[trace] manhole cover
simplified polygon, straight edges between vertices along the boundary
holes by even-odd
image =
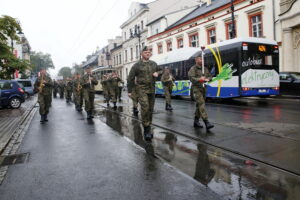
[[[4,156],[0,156],[0,166],[4,166],[18,164],[26,162],[29,156],[29,153],[22,153],[24,154],[19,154]]]

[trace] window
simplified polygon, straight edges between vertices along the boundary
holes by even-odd
[[[216,30],[214,26],[213,28],[207,29],[208,39],[208,44],[211,44],[216,43]]]
[[[0,89],[2,90],[6,90],[14,88],[13,87],[12,83],[10,81],[6,81],[4,82],[0,82]]]
[[[125,50],[125,61],[126,63],[128,58],[127,51],[128,50]]]
[[[164,53],[163,52],[163,47],[161,43],[157,45],[158,47],[158,54]]]
[[[145,29],[144,28],[144,25],[142,20],[141,22],[141,30]]]
[[[177,41],[177,48],[183,48],[184,46],[183,42],[183,38],[178,38]]]
[[[262,17],[261,13],[257,13],[259,14],[250,15],[249,18],[249,22],[250,36],[253,37],[262,37],[263,35]]]
[[[191,47],[199,47],[199,44],[198,33],[196,33],[189,35],[190,48]]]
[[[167,43],[167,51],[172,51],[172,42],[170,41],[165,42]]]
[[[133,48],[130,48],[130,59],[132,62],[133,58]]]
[[[124,32],[124,40],[128,39],[126,37],[126,32]]]
[[[225,24],[226,30],[226,39],[233,39],[234,37],[233,29],[233,25],[232,22],[229,22]],[[235,27],[235,35],[236,33],[236,26]],[[236,23],[234,24],[236,25]]]
[[[136,59],[138,59],[139,53],[139,48],[137,44],[136,46]]]
[[[121,55],[120,53],[119,58],[119,63],[122,64]]]

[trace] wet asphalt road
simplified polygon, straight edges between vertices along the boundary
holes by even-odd
[[[147,153],[139,146],[122,137],[113,129],[108,126],[97,117],[93,120],[87,121],[83,114],[77,113],[72,105],[68,105],[62,100],[54,98],[48,123],[44,125],[39,125],[39,116],[37,112],[19,150],[20,153],[30,152],[29,160],[25,163],[10,166],[9,170],[0,189],[0,200],[27,199],[73,199],[156,199],[205,199],[210,200],[221,199],[216,193],[188,176],[156,159],[153,154],[154,150],[153,144],[145,143],[142,138],[141,132],[136,132],[135,142],[141,145],[146,149]]]

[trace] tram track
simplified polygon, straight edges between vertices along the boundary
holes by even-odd
[[[215,148],[236,155],[240,156],[246,160],[251,160],[265,166],[270,167],[271,167],[282,172],[284,172],[294,176],[297,176],[297,178],[300,178],[300,173],[277,166],[273,164],[254,157],[249,155],[244,154],[240,152],[215,144],[212,143],[200,138],[195,136],[189,135],[180,131],[175,130],[155,123],[151,123],[153,127],[157,127],[163,130],[182,136],[188,139],[190,139]],[[96,105],[101,107],[110,112],[116,113],[125,117],[128,117],[139,122],[139,124],[143,122],[139,119],[129,114],[122,112],[117,111],[106,107],[100,104],[96,104]]]

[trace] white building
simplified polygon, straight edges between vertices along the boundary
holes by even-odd
[[[300,0],[280,0],[280,11],[278,25],[279,32],[277,33],[281,48],[281,71],[293,71],[300,72]]]
[[[200,2],[196,0],[158,0],[147,4],[133,2],[130,7],[128,12],[129,16],[129,19],[121,25],[123,42],[122,46],[123,50],[123,59],[124,63],[122,72],[123,76],[123,79],[127,79],[129,72],[132,66],[135,62],[139,60],[140,56],[140,51],[147,42],[148,32],[146,24],[153,21],[158,20],[167,13],[171,13],[177,10],[188,9],[189,7],[193,7]]]
[[[192,47],[198,47],[203,46],[232,38],[232,34],[231,1],[229,0],[212,0],[198,6],[185,16],[174,23],[174,18],[170,15],[158,20],[160,23],[160,32],[156,33],[151,31],[155,23],[149,24],[148,36],[147,40],[149,45],[153,50],[153,55],[162,54],[175,48]],[[235,10],[234,14],[235,18],[236,33],[237,37],[261,37],[271,39],[275,39],[275,32],[274,23],[275,19],[274,12],[274,0],[235,0],[234,3]],[[169,27],[165,25],[169,23]]]

